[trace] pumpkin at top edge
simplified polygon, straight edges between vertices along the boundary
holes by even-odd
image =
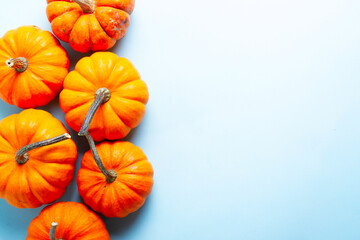
[[[102,219],[83,204],[74,202],[58,202],[44,208],[37,217],[32,220],[28,228],[26,240],[45,240],[54,239],[61,240],[59,239],[70,240],[110,240],[110,236]]]
[[[99,90],[104,89],[108,90],[109,96],[108,100],[100,105],[93,118],[90,125],[89,132],[96,141],[121,139],[127,135],[131,129],[137,127],[143,119],[146,110],[145,106],[148,100],[149,95],[146,83],[142,80],[139,74],[130,61],[125,58],[119,57],[115,54],[110,52],[97,52],[88,57],[82,58],[76,65],[74,71],[70,72],[64,81],[63,91],[60,94],[60,107],[65,113],[65,119],[69,126],[79,133],[89,110],[96,97]]]
[[[47,16],[54,34],[61,40],[69,43],[74,50],[83,53],[91,51],[103,51],[113,47],[116,41],[124,37],[129,26],[130,22],[130,15],[134,8],[135,0],[47,0]]]
[[[19,113],[8,116],[0,121],[0,198],[4,199],[10,204],[19,208],[35,208],[53,202],[61,197],[72,180],[78,155],[77,148],[63,124],[49,113],[43,110],[27,109]],[[23,148],[32,145],[60,137],[60,141],[54,143],[50,145],[43,145],[19,154]]]
[[[68,72],[70,63],[67,53],[61,46],[58,40],[49,32],[41,29],[35,26],[23,26],[13,30],[8,31],[0,40],[0,98],[6,102],[21,108],[34,108],[45,105],[55,98],[62,88],[63,81]]]

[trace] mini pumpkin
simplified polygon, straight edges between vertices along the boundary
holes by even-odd
[[[47,16],[52,28],[54,34],[61,40],[69,43],[73,49],[80,52],[84,52],[106,50],[114,46],[115,42],[125,36],[128,27],[130,23],[130,15],[134,8],[134,0],[47,0]]]
[[[55,204],[45,207],[36,218],[33,219],[28,228],[26,240],[69,240],[81,239],[82,240],[110,240],[110,237],[104,223],[101,218],[91,211],[83,204],[74,202],[57,202]]]
[[[49,32],[41,29],[35,26],[23,26],[8,32],[0,39],[0,95],[1,99],[8,103],[21,108],[33,108],[45,105],[55,98],[62,88],[64,79],[68,73],[70,63],[67,53],[61,46],[58,40]]]
[[[82,58],[76,65],[74,71],[70,72],[64,81],[64,88],[60,95],[60,107],[65,113],[65,119],[70,127],[82,135],[88,131],[96,141],[101,141],[105,139],[112,140],[123,138],[129,133],[131,129],[137,127],[143,118],[145,113],[145,105],[148,100],[148,90],[144,81],[142,81],[139,74],[130,61],[125,58],[118,57],[116,54],[108,52],[98,52],[88,57]]]
[[[82,159],[81,167],[78,173],[77,180],[78,189],[80,194],[83,198],[84,202],[94,210],[101,213],[107,217],[124,217],[140,208],[144,203],[146,199],[151,192],[153,184],[153,170],[151,165],[147,158],[141,149],[128,142],[122,141],[112,142],[104,142],[96,146],[90,135],[86,132],[85,135],[90,144],[91,150],[85,153]]]
[[[35,208],[52,202],[58,199],[64,194],[67,187],[73,178],[74,169],[78,154],[75,143],[70,139],[71,137],[61,122],[48,113],[42,110],[27,109],[18,114],[14,114],[7,117],[0,121],[0,197],[5,199],[10,204],[19,208]]]

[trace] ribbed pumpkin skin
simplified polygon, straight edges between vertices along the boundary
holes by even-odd
[[[52,28],[54,34],[61,40],[69,43],[72,48],[76,51],[85,53],[91,51],[103,51],[113,47],[116,41],[124,37],[130,24],[130,15],[134,8],[135,0],[94,0],[96,6],[94,13],[84,13],[80,6],[76,3],[69,0],[47,0],[48,4],[47,9],[47,16]]]
[[[125,137],[131,130],[139,125],[145,115],[146,105],[149,96],[147,87],[144,81],[142,81],[139,74],[130,61],[124,58],[120,58],[116,54],[108,52],[99,52],[87,57],[82,58],[77,64],[74,71],[70,72],[64,81],[64,88],[60,95],[60,107],[65,113],[65,117],[68,125],[78,133],[83,123],[86,115],[91,105],[94,100],[96,91],[100,88],[106,87],[111,93],[110,100],[101,105],[94,117],[89,128],[89,132],[95,141],[101,141],[105,139],[114,140]]]
[[[67,53],[61,46],[58,40],[48,31],[42,30],[35,26],[24,26],[8,32],[0,39],[0,95],[1,99],[8,103],[21,108],[34,108],[45,105],[55,98],[62,88],[64,79],[68,73],[70,62]],[[17,72],[14,68],[9,68],[5,63],[9,58],[25,57],[29,63],[27,70],[21,73]]]
[[[35,149],[28,152],[29,159],[25,164],[21,165],[16,162],[15,157],[16,152],[21,148],[26,145],[58,136],[68,132],[60,121],[51,116],[52,115],[42,110],[27,109],[18,114],[12,115],[0,121],[0,197],[5,199],[10,204],[19,208],[35,208],[53,202],[61,197],[72,180],[76,161],[78,155],[75,143],[70,139],[51,145]]]
[[[107,217],[124,217],[140,208],[144,204],[145,200],[152,190],[153,182],[153,170],[151,165],[147,158],[141,149],[128,142],[119,141],[114,143],[104,142],[96,146],[97,150],[102,161],[106,169],[114,169],[117,173],[117,179],[111,183],[107,183],[105,177],[101,172],[96,164],[94,159],[90,151],[86,152],[82,160],[80,169],[78,173],[77,180],[78,189],[80,194],[83,198],[85,203],[94,210],[101,213]]]
[[[73,240],[110,240],[110,237],[104,223],[101,218],[91,211],[83,204],[74,202],[57,202],[55,204],[45,207],[36,218],[33,219],[29,226],[26,240],[49,240],[49,233],[52,222],[57,222],[58,225],[55,233],[56,239]]]

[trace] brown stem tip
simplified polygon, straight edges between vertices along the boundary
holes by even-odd
[[[66,133],[59,136],[41,141],[33,143],[30,144],[23,147],[19,150],[17,152],[15,156],[16,162],[19,164],[25,164],[29,159],[28,152],[34,149],[41,147],[46,146],[60,142],[71,138],[70,134]]]
[[[94,13],[96,5],[95,1],[93,0],[73,0],[73,2],[77,3],[82,9],[84,13],[90,13],[88,14]]]
[[[28,67],[28,62],[26,58],[22,57],[17,57],[19,58],[12,58],[8,59],[5,63],[9,68],[13,68],[15,70],[20,73],[25,72]]]

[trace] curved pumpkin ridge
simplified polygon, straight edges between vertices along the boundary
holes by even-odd
[[[3,154],[7,154],[12,155],[13,158],[15,156],[11,154],[15,154],[14,148],[0,135],[0,155],[1,153]],[[0,160],[0,164],[3,160],[4,161],[1,157]]]
[[[0,73],[0,89],[2,89],[2,91],[0,93],[0,97],[6,102],[12,105],[14,104],[14,102],[11,96],[12,96],[12,94],[14,86],[14,82],[16,82],[16,78],[17,72],[12,69],[7,70],[9,71],[4,71],[4,75]],[[13,83],[12,79],[15,78],[15,80]]]
[[[130,15],[127,13],[125,11],[110,7],[98,7],[97,9],[96,7],[94,14],[99,23],[108,36],[117,40],[118,40],[125,36],[125,35],[130,24]]]
[[[12,91],[12,101],[18,106],[22,108],[26,108],[30,105],[35,107],[42,106],[50,102],[53,98],[55,94],[45,83],[41,81],[43,79],[35,79],[36,76],[32,75],[27,70],[21,74],[18,75],[14,84],[14,89],[22,89],[22,91]]]
[[[107,87],[108,89],[107,82],[116,64],[116,59],[117,61],[118,57],[116,54],[109,52],[101,52],[99,53],[95,53],[89,58],[92,62],[91,69],[94,76],[91,76],[91,79],[95,85],[99,88],[103,87]],[[89,77],[89,73],[87,73],[87,77]]]
[[[15,119],[14,126],[16,126],[16,128],[14,128],[14,132],[17,139],[18,146],[25,146],[32,142],[31,141],[33,137],[33,133],[35,133],[38,129],[38,124],[34,124],[34,122],[38,119],[41,121],[42,120],[38,118],[37,119],[24,117],[27,115],[21,114],[17,114]]]
[[[106,139],[113,140],[125,137],[131,130],[131,128],[127,126],[114,110],[111,105],[112,104],[106,104],[103,106],[103,111],[99,112],[102,114],[102,119],[107,119],[105,118],[113,119],[110,121],[104,121],[102,122],[103,128],[105,131],[105,137]],[[93,126],[91,125],[90,129]]]
[[[121,200],[121,195],[123,194],[114,187],[110,188],[112,189],[113,199],[117,199],[119,201],[116,201],[117,205],[119,206],[122,211],[118,211],[116,212],[112,211],[112,216],[123,217],[127,216],[130,212],[128,212],[128,211]],[[119,212],[121,212],[123,213],[119,215]]]
[[[38,169],[32,167],[31,172],[31,178],[29,178],[29,185],[32,190],[35,197],[39,200],[41,204],[39,205],[50,203],[58,199],[65,193],[65,189],[64,188],[60,188],[56,186],[51,185],[45,177],[40,173]]]
[[[79,19],[84,15],[78,11],[71,11],[63,14],[55,18],[51,23],[51,27],[55,35],[61,40],[67,42],[69,42],[70,36],[75,24],[76,24]]]
[[[95,86],[93,82],[89,81],[86,77],[81,74],[81,72],[75,70],[75,71],[70,72],[67,76],[64,81],[64,90],[68,90],[80,92],[92,92],[94,95],[98,88]]]
[[[61,47],[60,43],[57,43],[53,46],[48,48],[44,48],[40,50],[40,51],[35,54],[37,55],[30,58],[32,59],[28,59],[29,63],[29,67],[31,67],[31,65],[42,65],[45,63],[44,62],[49,65],[61,67],[65,68],[69,68],[70,64],[70,61],[66,52],[64,49],[60,48]]]
[[[8,183],[9,179],[12,175],[15,169],[14,167],[14,163],[12,162],[7,161],[5,164],[0,165],[0,169],[2,173],[1,175],[0,173],[0,182],[3,183]],[[1,198],[5,198],[7,196],[5,196],[7,185],[8,184],[0,184],[0,196]]]
[[[116,89],[122,86],[123,85],[128,83],[132,81],[139,80],[141,79],[140,75],[138,72],[131,63],[127,59],[123,58],[118,58],[117,62],[108,80],[108,87],[112,89]]]
[[[15,115],[11,115],[1,120],[0,125],[1,126],[7,126],[5,127],[1,127],[0,130],[0,135],[11,145],[15,152],[17,150],[15,149],[20,149],[22,146],[19,145],[15,130],[16,115],[14,114]]]
[[[8,180],[6,189],[5,190],[7,194],[6,193],[5,199],[10,203],[15,206],[20,208],[24,208],[28,207],[31,208],[38,207],[42,205],[39,198],[38,198],[33,190],[34,189],[30,190],[31,188],[30,186],[27,178],[24,178],[24,176],[27,177],[27,167],[25,166],[20,167],[22,168],[17,168],[11,175],[11,176]],[[27,193],[23,192],[23,190],[27,190],[31,191]],[[31,199],[32,200],[29,202],[25,202],[29,199]],[[31,195],[31,198],[30,198],[26,195]],[[16,168],[14,165],[14,169]],[[24,187],[25,185],[25,189],[23,189]],[[13,190],[16,189],[16,191]],[[10,190],[7,189],[12,189]]]
[[[83,77],[83,79],[90,83],[94,86],[94,89],[96,92],[97,88],[97,75],[98,77],[97,70],[96,72],[97,67],[95,67],[94,62],[93,62],[91,57],[84,57],[76,64],[75,68],[75,72],[76,72]],[[74,86],[79,86],[79,83],[74,83]],[[67,84],[63,87],[68,88],[69,88]]]
[[[111,103],[112,107],[119,118],[125,123],[127,127],[132,128],[134,128],[138,126],[141,122],[145,114],[146,108],[144,104],[140,102],[124,98],[118,97],[119,96],[113,94]]]
[[[131,213],[135,211],[141,207],[145,202],[145,198],[144,198],[138,194],[131,188],[127,185],[122,182],[118,182],[118,183],[117,187],[120,188],[121,185],[121,191],[119,188],[119,192],[126,193],[126,195],[124,194],[119,194],[119,195],[124,207],[124,210],[126,210],[126,212]],[[129,200],[128,202],[127,199],[131,199],[132,204],[129,204]]]
[[[45,47],[51,46],[55,45],[53,40],[53,36],[49,32],[42,30],[35,26],[24,26],[26,27],[21,27],[15,30],[16,32],[16,36],[15,40],[17,48],[17,52],[18,56],[24,57],[28,60],[33,56],[35,55]]]
[[[89,109],[92,103],[90,102],[86,102],[88,103],[84,104],[72,109],[65,114],[65,117],[66,121],[70,127],[74,130],[78,132],[80,129],[85,118],[84,112],[85,114]]]
[[[87,14],[85,15],[80,15],[80,16],[74,24],[69,35],[69,37],[68,41],[70,45],[73,49],[77,49],[77,51],[85,53],[86,52],[90,51],[91,47],[91,43],[89,31],[89,16],[91,16]]]
[[[61,92],[60,99],[61,99],[60,104],[61,109],[65,112],[67,112],[82,105],[93,101],[94,97],[93,95],[88,93],[89,92],[83,92],[66,89],[65,89]]]
[[[106,183],[105,179],[103,184],[101,183],[97,184],[90,188],[89,189],[87,185],[84,185],[86,190],[87,190],[85,193],[84,200],[87,205],[91,206],[92,209],[98,212],[102,212],[102,206],[98,203],[102,201],[107,187],[106,188],[103,186],[108,184]]]
[[[2,38],[5,44],[5,49],[6,47],[11,54],[11,56],[16,56],[18,54],[17,45],[15,41],[16,36],[15,34],[15,30],[10,30]]]
[[[146,83],[142,80],[135,80],[125,84],[118,88],[113,93],[118,95],[119,97],[123,98],[140,102],[144,104],[144,105],[147,104],[149,96],[148,91],[148,89]]]
[[[130,15],[133,11],[135,3],[135,0],[96,0],[96,3],[97,7],[110,7],[125,11],[126,12]]]
[[[89,17],[89,33],[91,45],[91,50],[94,51],[99,51],[106,50],[114,46],[116,42],[116,40],[110,37],[101,26],[94,14],[90,14]]]
[[[58,188],[64,189],[64,192],[72,180],[72,177],[74,170],[72,163],[66,164],[62,164],[61,162],[55,163],[44,162],[40,160],[34,159],[32,158],[30,162],[30,160],[26,163],[30,169],[36,169],[41,176],[43,176],[46,181],[52,185]],[[65,178],[69,178],[70,180],[66,182],[61,180]],[[61,171],[58,171],[59,167],[61,167]],[[43,172],[45,171],[46,173]]]
[[[35,66],[33,65],[27,69],[27,70],[31,72],[33,76],[35,76],[50,89],[57,94],[61,91],[62,87],[61,83],[65,76],[67,75],[68,71],[65,67],[59,67],[45,64],[41,66]],[[41,76],[46,76],[47,73],[47,78],[45,78]]]
[[[26,185],[23,186],[26,186],[30,194],[23,194],[26,196],[31,196],[31,200],[30,198],[27,198],[25,202],[28,204],[26,205],[31,205],[35,207],[37,206],[41,206],[42,204],[42,202],[38,199],[34,193],[33,189],[30,187],[29,183],[30,179],[29,174],[28,172],[33,170],[28,167],[30,166],[26,166],[27,169],[25,170],[28,171],[24,174],[26,178]],[[23,192],[22,190],[21,192]],[[34,200],[35,199],[37,200]]]
[[[78,11],[81,13],[82,13],[82,11],[78,4],[72,2],[56,1],[48,4],[47,9],[47,16],[50,23],[57,17],[58,17],[68,12],[75,11],[73,10]]]
[[[6,60],[10,58],[12,57],[10,56],[14,56],[14,53],[11,46],[7,45],[4,40],[4,39],[1,38],[0,41],[0,57],[6,58]]]

